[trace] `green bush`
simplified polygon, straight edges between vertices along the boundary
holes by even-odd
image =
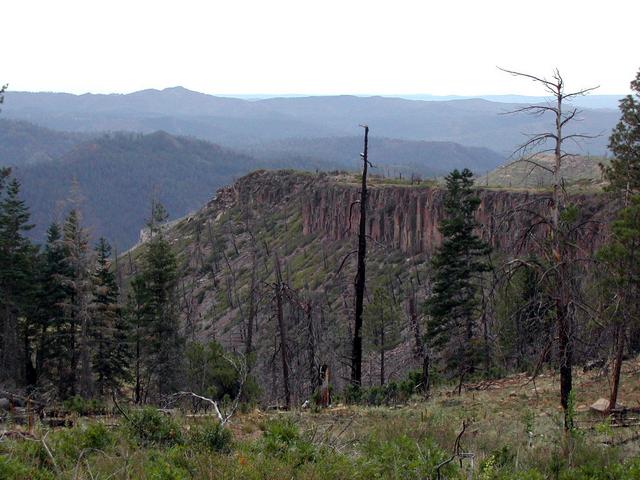
[[[268,421],[264,426],[262,442],[262,448],[264,452],[271,456],[286,459],[296,467],[309,462],[314,462],[318,456],[317,450],[312,443],[302,438],[299,432],[298,426],[291,419],[277,419]]]
[[[128,419],[125,424],[126,429],[131,438],[139,444],[143,446],[155,445],[160,446],[171,446],[183,443],[182,433],[179,426],[174,420],[153,408],[147,407],[143,409],[131,412]]]
[[[363,478],[384,478],[408,480],[413,479],[435,478],[436,466],[449,456],[431,439],[416,440],[406,435],[400,435],[390,438],[381,438],[374,435],[364,444],[364,454],[361,458],[361,470]],[[442,468],[441,473],[444,478],[451,478],[455,470],[455,465],[451,463]]]
[[[344,403],[349,404],[357,404],[361,403],[363,396],[363,389],[357,386],[352,385],[348,385],[343,391],[342,395],[344,400]]]
[[[116,443],[115,435],[102,423],[90,423],[82,433],[82,447],[85,449],[104,450]]]
[[[18,459],[0,456],[0,479],[7,480],[54,480],[55,476],[52,472],[45,470],[39,470],[36,468],[25,465]]]
[[[77,395],[63,401],[63,405],[64,409],[72,413],[84,416],[103,412],[105,409],[105,404],[96,399],[87,400]]]
[[[227,453],[231,451],[232,435],[230,431],[218,422],[206,422],[208,423],[196,427],[191,430],[189,440],[191,444],[213,452]]]

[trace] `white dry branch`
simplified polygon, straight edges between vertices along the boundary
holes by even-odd
[[[238,390],[231,404],[228,409],[222,409],[216,400],[188,391],[181,391],[171,395],[174,398],[190,396],[206,402],[212,405],[222,427],[228,423],[237,410],[243,393],[243,389],[248,375],[248,370],[246,358],[242,355],[234,357],[226,354],[224,358],[235,369],[238,374]]]

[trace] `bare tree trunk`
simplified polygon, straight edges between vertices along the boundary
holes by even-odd
[[[134,394],[135,392],[134,402],[139,405],[141,402],[141,356],[141,350],[140,339],[136,337],[136,348],[135,379],[135,385]]]
[[[385,338],[384,331],[384,320],[381,317],[381,321],[380,338],[380,385],[383,386],[385,382],[385,351],[384,336]],[[381,312],[381,316],[383,317],[382,310]]]
[[[550,249],[546,256],[556,270],[555,283],[549,287],[555,297],[561,391],[560,390],[561,404],[564,411],[565,431],[572,428],[568,407],[572,384],[573,344],[573,312],[570,308],[573,295],[569,267],[572,260],[569,243],[562,238],[565,234],[561,229],[560,218],[565,194],[562,183],[561,168],[563,159],[571,155],[563,150],[562,146],[564,141],[590,138],[594,136],[579,134],[563,135],[563,126],[575,119],[579,109],[571,108],[568,113],[563,111],[563,102],[585,94],[598,87],[584,89],[570,93],[565,93],[564,81],[557,68],[550,80],[523,73],[501,69],[507,73],[532,80],[542,85],[555,99],[555,104],[531,105],[516,109],[513,113],[524,112],[538,116],[546,114],[555,115],[555,129],[533,135],[515,151],[529,155],[522,160],[553,174],[552,203],[548,220]],[[547,141],[551,141],[554,147],[541,152],[553,151],[554,162],[552,167],[544,166],[536,157],[541,151],[536,149],[543,147]]]
[[[288,410],[291,405],[291,398],[289,378],[289,371],[287,355],[287,348],[288,348],[284,318],[283,307],[283,288],[282,277],[278,258],[276,254],[274,259],[276,279],[275,288],[276,310],[280,340],[280,344],[283,378],[283,384],[285,399],[285,406]]]
[[[362,182],[360,200],[360,215],[358,241],[357,266],[357,272],[355,284],[355,313],[354,330],[352,347],[351,384],[357,387],[361,386],[362,372],[362,339],[363,307],[365,284],[366,236],[366,214],[367,192],[368,152],[368,136],[369,130],[368,126],[364,126],[365,131],[364,140],[364,150],[362,154],[363,162]]]
[[[410,322],[414,335],[415,345],[414,350],[414,354],[416,358],[423,358],[424,352],[424,343],[423,345],[420,329],[420,327],[417,316],[415,294],[412,294],[409,300],[409,308]]]
[[[310,299],[305,306],[305,311],[307,323],[309,342],[309,371],[310,391],[310,395],[313,395],[317,388],[319,383],[319,374],[316,359],[316,346],[315,335],[316,335],[312,312],[312,303]]]
[[[254,251],[253,256],[250,292],[248,318],[246,328],[245,351],[245,355],[247,358],[248,364],[248,368],[250,368],[252,363],[249,357],[253,350],[253,329],[256,313],[255,291],[256,287],[256,257]]]
[[[621,368],[623,360],[625,341],[624,323],[620,322],[616,328],[615,343],[616,347],[614,363],[612,375],[612,386],[608,409],[610,411],[616,408],[620,380]]]
[[[430,377],[429,373],[430,363],[430,359],[428,353],[429,352],[425,352],[423,361],[422,370],[422,390],[425,396],[428,396],[430,392]]]

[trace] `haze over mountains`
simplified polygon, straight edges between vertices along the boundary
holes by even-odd
[[[463,145],[485,147],[508,155],[523,139],[523,133],[534,133],[548,126],[548,119],[518,115],[503,115],[522,104],[493,102],[481,99],[471,99],[444,101],[424,101],[382,97],[331,96],[275,98],[250,101],[236,98],[218,97],[176,87],[163,90],[146,90],[124,95],[7,92],[3,114],[8,118],[18,118],[59,130],[90,132],[124,130],[147,132],[161,130],[180,135],[191,135],[231,147],[243,147],[260,142],[303,137],[315,138],[358,135],[357,125],[365,122],[370,125],[373,136],[426,141],[452,141]],[[605,135],[583,144],[582,153],[600,154],[605,153],[608,133],[619,117],[615,109],[584,109],[578,126],[583,133]]]
[[[12,165],[23,184],[23,195],[33,211],[34,239],[40,241],[48,224],[68,210],[71,186],[75,183],[83,201],[84,216],[95,237],[104,235],[122,249],[133,245],[147,216],[152,195],[164,203],[173,219],[201,206],[218,188],[257,168],[291,168],[307,170],[358,170],[362,139],[359,124],[366,122],[371,126],[370,159],[377,168],[374,173],[392,176],[417,174],[425,177],[442,176],[454,168],[469,168],[481,175],[503,163],[511,151],[524,139],[523,133],[547,129],[549,119],[502,114],[522,105],[477,99],[426,101],[396,98],[343,96],[271,98],[258,100],[218,97],[176,87],[163,90],[146,90],[124,95],[7,92],[0,120],[0,165]],[[581,114],[580,133],[605,134],[582,145],[578,153],[605,154],[608,134],[618,118],[617,110],[587,109]]]

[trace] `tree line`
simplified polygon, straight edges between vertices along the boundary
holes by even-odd
[[[137,403],[155,401],[162,396],[200,380],[201,361],[206,358],[210,369],[225,369],[226,380],[213,379],[207,387],[220,387],[212,394],[215,399],[234,391],[235,373],[214,341],[203,350],[201,345],[187,341],[180,324],[176,298],[177,260],[160,227],[168,219],[162,204],[154,202],[148,224],[150,237],[139,260],[140,267],[124,294],[111,246],[107,240],[101,237],[91,249],[88,230],[82,225],[80,208],[72,208],[62,223],[53,223],[48,227],[46,243],[41,246],[33,244],[26,236],[31,227],[28,208],[20,197],[20,184],[7,167],[0,170],[0,382],[8,388],[19,388],[42,397],[63,400],[75,397],[104,399],[122,391],[123,387],[133,385],[132,400]]]

